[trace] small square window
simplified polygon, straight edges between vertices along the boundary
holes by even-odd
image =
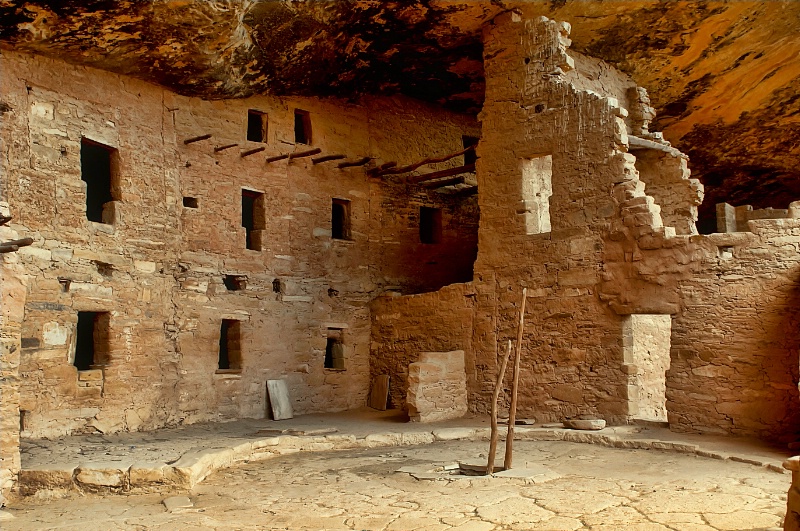
[[[332,199],[331,230],[331,235],[333,239],[347,240],[351,240],[350,206],[350,201],[342,199],[337,199]]]
[[[193,197],[183,197],[183,206],[186,208],[191,208],[195,209],[199,208],[199,203],[197,198]]]
[[[312,142],[312,130],[311,126],[310,113],[307,111],[296,109],[295,112],[295,123],[294,127],[295,131],[295,142],[299,144],[306,144],[310,145]]]
[[[248,113],[247,136],[248,141],[264,143],[267,142],[268,124],[268,114],[255,110],[249,110]]]
[[[420,242],[427,244],[436,244],[441,242],[442,236],[442,220],[441,209],[437,208],[422,206],[420,210],[419,232]]]

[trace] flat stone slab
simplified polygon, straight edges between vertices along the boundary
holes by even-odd
[[[190,499],[186,496],[175,496],[164,499],[162,502],[163,504],[169,512],[173,512],[180,509],[192,508],[193,504]]]
[[[15,518],[12,514],[6,511],[4,511],[0,510],[0,521],[10,520]]]
[[[536,420],[532,418],[526,418],[522,419],[518,418],[515,421],[515,425],[519,426],[530,425],[534,425],[536,422]],[[497,420],[499,424],[508,424],[509,418],[501,418]]]
[[[565,419],[563,422],[564,427],[569,429],[586,430],[594,431],[603,429],[606,425],[606,421],[602,419]]]
[[[436,441],[447,441],[468,439],[476,434],[476,428],[442,428],[432,431],[433,435]]]

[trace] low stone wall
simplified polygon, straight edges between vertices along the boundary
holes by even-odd
[[[473,307],[475,294],[470,284],[454,284],[432,293],[398,297],[386,296],[376,299],[372,304],[372,330],[370,370],[373,377],[382,374],[390,374],[390,385],[389,400],[392,407],[405,407],[407,390],[409,385],[409,366],[418,361],[421,352],[445,352],[458,350],[465,351],[467,387],[474,386],[475,378],[474,360],[472,352],[473,321],[475,314]]]
[[[420,355],[420,361],[409,365],[409,385],[407,399],[408,410],[411,421],[422,422],[433,422],[463,417],[468,411],[464,357],[464,350],[448,352],[425,352]]]

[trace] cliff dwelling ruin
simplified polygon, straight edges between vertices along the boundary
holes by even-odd
[[[404,411],[422,423],[456,418],[487,419],[507,341],[520,349],[518,415],[544,426],[575,418],[602,419],[610,427],[652,426],[679,435],[762,441],[785,450],[800,440],[800,85],[800,4],[792,2],[469,2],[159,1],[136,2],[0,0],[0,239],[2,311],[0,365],[0,499],[55,488],[82,488],[78,468],[50,484],[25,473],[25,445],[255,419],[330,415],[366,407]],[[135,483],[131,466],[109,490],[133,491],[166,484]],[[509,408],[511,372],[500,388],[501,412]],[[517,341],[521,289],[525,288],[524,335]],[[282,405],[268,391],[276,380],[287,394]],[[497,529],[514,528],[514,522],[493,521]]]

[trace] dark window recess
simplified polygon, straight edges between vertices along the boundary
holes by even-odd
[[[81,178],[86,184],[86,211],[87,219],[94,222],[109,224],[113,223],[113,211],[108,211],[104,216],[104,206],[108,203],[117,199],[116,189],[118,185],[116,173],[117,167],[117,154],[115,149],[83,138],[81,142]]]
[[[476,151],[474,148],[464,153],[464,165],[476,164],[477,158]],[[476,146],[480,138],[468,136],[462,136],[462,144],[465,149],[471,146]]]
[[[197,198],[193,197],[183,197],[183,206],[187,208],[192,208],[194,209],[199,208],[199,203]]]
[[[331,235],[333,239],[350,240],[351,236],[350,209],[350,201],[341,199],[332,198]]]
[[[312,135],[310,113],[307,111],[296,109],[295,112],[295,123],[294,127],[295,131],[295,142],[299,144],[312,144]]]
[[[261,237],[265,228],[265,215],[264,194],[249,190],[242,190],[242,225],[246,231],[246,249],[262,251],[262,244]]]
[[[282,287],[281,280],[276,278],[272,282],[272,288],[274,293],[282,293]]]
[[[76,340],[74,365],[79,371],[90,370],[106,364],[108,358],[110,333],[109,329],[110,323],[110,314],[106,312],[78,312],[78,320],[76,330]]]
[[[268,115],[262,112],[254,110],[249,110],[248,113],[247,138],[248,141],[265,143],[267,141]]]
[[[246,289],[247,281],[247,276],[241,275],[225,275],[223,282],[227,290],[232,291],[238,291]]]
[[[324,363],[324,368],[330,369],[343,370],[345,369],[344,358],[344,346],[342,336],[342,330],[329,328]]]
[[[242,367],[241,338],[240,339],[241,323],[237,320],[222,319],[219,346],[219,353],[218,370],[240,371]]]
[[[420,207],[419,237],[421,243],[430,244],[436,244],[441,242],[442,236],[442,222],[441,209],[429,207]]]

